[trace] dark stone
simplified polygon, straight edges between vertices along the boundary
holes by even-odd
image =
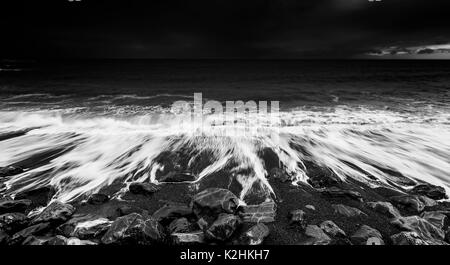
[[[171,235],[172,241],[174,244],[181,245],[187,245],[200,244],[204,243],[204,235],[203,231],[193,231],[195,232],[183,233],[172,233]]]
[[[89,240],[79,240],[81,239],[74,237],[70,237],[72,238],[68,238],[67,241],[66,245],[96,245],[98,244],[94,242]]]
[[[291,179],[289,175],[282,169],[278,168],[272,168],[269,173],[269,177],[275,179],[276,179],[282,182],[286,182],[290,180]]]
[[[310,163],[306,163],[307,169],[307,174],[309,177],[307,181],[312,187],[317,188],[330,187],[339,185],[342,181],[341,180],[334,172],[329,169],[325,167]]]
[[[361,194],[358,192],[349,190],[345,190],[335,187],[331,187],[329,188],[324,188],[326,189],[322,190],[322,194],[328,197],[333,198],[348,198],[359,201],[363,201]]]
[[[80,239],[90,239],[99,238],[103,236],[108,230],[110,227],[112,222],[105,218],[101,218],[97,219],[81,222],[76,225],[72,233],[71,234],[72,237],[76,237]]]
[[[24,200],[26,199],[20,200],[15,200],[5,199],[7,200],[0,201],[0,214],[16,212],[24,213],[31,205],[33,203],[29,200]]]
[[[151,183],[146,183],[134,182],[136,183],[131,183],[129,186],[129,191],[134,194],[149,195],[150,195],[160,190],[160,188],[158,185]]]
[[[250,228],[244,233],[242,241],[246,243],[244,244],[251,245],[258,245],[262,244],[265,238],[269,235],[270,231],[268,227],[264,224],[262,223],[258,223]]]
[[[21,213],[8,213],[6,214],[0,215],[0,230],[3,230],[9,233],[12,233],[24,228],[24,227],[28,225],[29,221],[26,215],[25,215]]]
[[[367,214],[356,208],[341,204],[333,204],[332,206],[335,211],[335,213],[337,213],[347,217],[352,217],[367,216]]]
[[[88,198],[87,203],[94,205],[99,205],[107,202],[108,200],[109,202],[109,196],[105,194],[97,193],[95,194],[93,194]]]
[[[331,236],[334,237],[346,238],[346,233],[332,221],[330,221],[328,220],[321,223],[319,227],[326,233]]]
[[[47,232],[51,229],[51,224],[47,222],[45,223],[40,223],[26,228],[18,232],[13,235],[11,240],[13,245],[14,244],[18,244],[22,243],[25,239],[31,236],[42,235]]]
[[[445,233],[445,242],[450,243],[450,228],[447,228],[447,231]]]
[[[208,188],[195,195],[192,202],[194,212],[198,217],[204,214],[209,215],[216,215],[223,212],[228,213],[234,213],[238,207],[239,203],[239,199],[230,191],[225,189],[215,188]]]
[[[316,225],[308,225],[305,230],[305,235],[309,238],[303,243],[306,245],[326,245],[330,244],[331,240],[331,239],[321,228]]]
[[[447,217],[445,214],[435,211],[431,212],[423,212],[420,217],[426,220],[440,229],[443,229],[446,223]]]
[[[384,242],[381,233],[377,230],[371,227],[366,225],[362,225],[351,237],[351,240],[354,244],[359,245],[384,245]]]
[[[187,218],[186,218],[182,217],[184,218],[176,219],[169,224],[168,229],[169,233],[185,233],[190,231],[191,229],[191,225]]]
[[[422,240],[420,236],[415,232],[402,232],[391,236],[391,238],[393,245],[428,245],[427,241]]]
[[[196,180],[196,177],[193,175],[185,173],[171,172],[169,172],[169,173],[161,177],[160,177],[158,181],[164,183],[172,183],[187,182],[191,182]]]
[[[367,205],[375,211],[384,215],[388,217],[389,218],[398,218],[400,215],[399,211],[390,203],[388,202],[368,202]]]
[[[276,211],[276,206],[275,202],[271,201],[267,202],[265,202],[258,205],[248,205],[239,207],[239,214],[243,221],[245,222],[260,223],[260,222],[265,223],[273,222],[275,221]]]
[[[22,168],[18,167],[10,166],[6,166],[8,167],[4,167],[0,168],[0,178],[5,177],[11,176],[23,173],[25,171]]]
[[[9,235],[4,231],[0,229],[0,246],[5,245],[7,245],[9,243],[10,239]]]
[[[72,205],[63,203],[58,201],[55,201],[48,206],[39,214],[32,220],[32,223],[49,222],[56,223],[60,222],[61,223],[67,221],[72,215],[75,211],[75,209]]]
[[[162,223],[170,223],[172,220],[183,217],[187,217],[193,214],[192,209],[186,205],[177,203],[169,203],[164,206],[152,214],[153,218]]]
[[[218,217],[216,221],[206,230],[206,235],[208,239],[220,241],[224,241],[230,238],[238,227],[240,223],[239,217],[235,216],[236,215],[223,213],[218,216]]]
[[[160,223],[152,217],[144,216],[134,213],[133,214],[117,218],[113,223],[101,240],[103,244],[135,244],[142,245],[163,243],[165,240],[164,230]]]
[[[443,231],[426,220],[418,216],[409,216],[407,217],[401,217],[396,219],[391,222],[391,224],[401,230],[410,232],[414,232],[423,240],[429,244],[436,245],[442,244],[445,238],[445,234]]]
[[[133,206],[126,205],[122,205],[117,208],[117,210],[116,210],[119,216],[123,216],[128,215],[132,213],[136,213],[141,214],[143,210],[140,208]]]
[[[391,202],[393,203],[399,207],[407,211],[412,213],[417,214],[421,213],[424,209],[425,207],[424,203],[420,200],[419,200],[417,196],[403,195],[401,196],[395,196],[390,198]]]
[[[33,208],[41,206],[46,206],[51,199],[55,193],[55,189],[51,187],[43,187],[31,190],[24,191],[19,193],[15,195],[15,199],[18,200],[23,199],[27,199],[31,201],[32,203],[31,208]]]
[[[66,237],[59,235],[58,235],[54,237],[49,239],[46,244],[47,245],[67,245],[67,243],[68,239]]]
[[[431,184],[420,184],[412,188],[410,192],[413,194],[423,195],[435,200],[439,200],[447,198],[445,190],[443,187],[436,186]]]
[[[306,213],[302,210],[294,210],[289,213],[290,223],[291,225],[294,224],[298,225],[300,228],[304,230],[305,229],[307,225],[306,218]]]
[[[28,236],[22,243],[22,245],[46,245],[48,243],[49,239],[50,238],[44,237]]]
[[[64,237],[69,237],[73,236],[73,233],[77,225],[84,222],[94,220],[100,218],[100,217],[95,215],[89,214],[76,214],[71,217],[71,219],[57,227],[56,231],[60,234],[66,236]]]

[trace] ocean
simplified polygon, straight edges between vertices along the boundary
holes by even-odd
[[[39,62],[8,60],[0,63],[0,167],[11,165],[23,167],[25,171],[8,179],[4,193],[9,195],[50,185],[56,189],[55,199],[66,202],[82,199],[114,183],[122,183],[113,193],[119,199],[129,183],[136,181],[148,181],[158,184],[163,173],[174,170],[192,175],[195,179],[189,181],[194,188],[206,180],[227,177],[238,185],[240,199],[244,202],[254,193],[274,196],[267,178],[273,164],[263,157],[268,152],[274,155],[276,163],[288,173],[293,184],[308,181],[307,163],[312,163],[329,169],[343,180],[353,179],[374,187],[383,186],[404,191],[423,181],[445,187],[448,194],[450,186],[450,61],[374,61],[220,60],[108,60]],[[279,101],[279,126],[257,133],[236,136],[218,135],[214,129],[218,124],[207,122],[217,113],[206,113],[201,133],[192,130],[189,120],[171,111],[172,103],[181,100],[191,103],[195,93],[201,93],[204,101],[215,100],[223,104],[227,101]],[[267,113],[248,113],[239,118],[249,121],[270,119]],[[217,185],[226,185],[217,180]]]

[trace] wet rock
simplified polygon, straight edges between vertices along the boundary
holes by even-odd
[[[275,221],[276,211],[276,206],[275,202],[271,201],[269,202],[265,202],[258,205],[251,205],[241,206],[239,210],[239,214],[242,219],[244,222],[259,223],[259,222],[266,223],[273,222]]]
[[[13,245],[14,244],[19,244],[29,237],[32,236],[42,235],[51,229],[51,224],[47,222],[45,223],[41,223],[33,225],[22,230],[18,232],[13,235],[11,240]]]
[[[195,244],[199,244],[204,243],[204,235],[203,231],[193,231],[195,232],[183,233],[175,233],[171,234],[172,240],[174,244],[186,245]]]
[[[32,223],[49,222],[56,223],[61,222],[61,223],[66,221],[71,217],[75,210],[75,209],[72,205],[63,203],[58,201],[55,201],[48,206],[39,214],[33,219]]]
[[[417,196],[417,199],[423,203],[425,207],[433,207],[439,204],[438,203],[438,202],[428,197],[424,196]]]
[[[59,235],[58,235],[54,237],[49,239],[46,244],[47,245],[67,245],[67,238],[63,236]]]
[[[77,224],[74,229],[74,230],[71,234],[72,237],[76,237],[80,239],[88,239],[99,238],[103,236],[108,230],[110,227],[112,222],[105,218],[100,218],[98,219],[90,220],[78,223]]]
[[[236,215],[223,213],[218,216],[218,217],[216,221],[206,230],[206,234],[207,238],[211,240],[224,241],[230,238],[235,231],[238,227],[240,223],[239,217],[235,216]]]
[[[312,211],[315,211],[317,209],[312,205],[306,205],[305,208]]]
[[[8,234],[4,231],[0,229],[0,246],[5,245],[7,245],[9,242],[10,238]]]
[[[22,213],[24,212],[31,206],[32,202],[29,200],[24,199],[22,200],[13,200],[8,199],[0,201],[0,214],[16,212]]]
[[[430,244],[442,244],[445,237],[445,235],[443,231],[426,220],[418,216],[410,216],[406,217],[401,217],[396,219],[391,222],[392,225],[403,231],[416,232],[419,237],[423,240]]]
[[[309,163],[311,164],[307,164],[307,171],[309,178],[307,181],[310,185],[316,188],[330,187],[339,185],[342,181],[340,179],[334,172],[327,168],[319,165],[313,164]]]
[[[97,193],[95,194],[93,194],[88,198],[87,203],[94,205],[99,205],[107,202],[108,200],[109,202],[109,196],[105,194]]]
[[[305,230],[304,234],[310,238],[305,242],[304,243],[308,245],[327,245],[331,242],[331,238],[319,227],[316,225],[308,225]]]
[[[400,213],[391,203],[387,202],[368,202],[367,205],[375,211],[384,215],[388,217],[389,218],[398,218],[400,215]]]
[[[191,182],[196,180],[196,177],[193,175],[185,173],[171,172],[169,172],[169,173],[161,177],[160,177],[158,181],[164,183],[164,182],[169,183],[189,182]]]
[[[351,237],[351,241],[355,244],[360,245],[364,245],[368,244],[373,245],[371,244],[378,245],[384,245],[384,242],[381,233],[377,230],[371,227],[366,225],[362,225]]]
[[[119,206],[116,211],[119,216],[124,216],[132,213],[136,213],[141,214],[143,210],[140,208],[134,206],[126,205],[121,205],[123,206]]]
[[[17,231],[24,228],[24,227],[28,225],[29,221],[26,215],[25,215],[21,213],[8,213],[6,214],[0,215],[0,230],[3,230],[9,233]]]
[[[264,224],[262,223],[258,223],[247,230],[244,234],[242,239],[245,244],[250,245],[258,245],[262,244],[265,238],[269,235],[270,231],[268,227]]]
[[[362,197],[360,193],[355,191],[341,189],[336,187],[331,187],[329,188],[325,188],[321,193],[326,196],[332,198],[348,198],[359,201],[363,201]]]
[[[69,237],[73,236],[73,233],[78,224],[81,223],[90,221],[98,219],[103,217],[91,214],[74,214],[71,218],[71,219],[57,227],[56,230],[57,233],[66,236],[64,237]]]
[[[410,193],[414,194],[423,195],[435,200],[439,200],[447,198],[445,190],[443,187],[436,186],[431,184],[419,184],[410,190]]]
[[[165,237],[163,228],[158,221],[151,217],[144,216],[134,213],[129,215],[117,218],[111,225],[111,226],[101,240],[105,244],[138,244],[140,245],[155,244],[164,242]]]
[[[428,245],[428,243],[426,241],[422,240],[420,236],[415,232],[402,232],[391,236],[391,239],[394,245]]]
[[[45,186],[46,187],[42,187],[35,189],[29,190],[21,192],[15,195],[15,199],[17,200],[26,199],[30,200],[32,203],[30,207],[31,208],[35,208],[41,206],[46,206],[51,199],[54,195],[55,193],[55,189],[51,187]]]
[[[421,217],[437,227],[437,228],[442,229],[444,228],[447,218],[448,217],[444,214],[439,212],[423,212],[421,215]]]
[[[190,231],[191,227],[191,225],[187,218],[179,218],[181,219],[176,219],[169,224],[168,229],[169,233],[185,233]]]
[[[302,210],[294,210],[289,213],[290,223],[291,225],[295,224],[299,226],[300,228],[304,230],[305,229],[307,225],[306,218],[306,213]]]
[[[450,243],[450,229],[449,227],[445,233],[445,242]]]
[[[239,199],[230,191],[225,189],[215,188],[208,188],[195,195],[193,199],[193,209],[196,215],[199,216],[204,214],[209,215],[215,215],[221,213],[233,213],[237,210],[239,203]]]
[[[134,182],[136,183],[131,183],[129,186],[129,191],[134,194],[149,195],[150,195],[160,190],[160,188],[158,185],[151,183],[146,183]]]
[[[23,173],[25,171],[22,168],[18,167],[10,166],[6,166],[8,167],[0,167],[0,178],[11,176]]]
[[[89,240],[81,240],[75,237],[72,237],[67,239],[66,245],[96,245],[98,244],[94,242]]]
[[[203,218],[198,219],[197,222],[197,226],[203,231],[205,231],[214,220],[209,220],[209,221],[202,217]]]
[[[286,182],[290,180],[290,176],[283,170],[279,168],[272,168],[269,173],[269,177],[273,179],[275,179],[282,182]]]
[[[321,223],[319,227],[327,234],[333,237],[339,237],[343,238],[346,237],[346,233],[332,221],[328,220]]]
[[[421,213],[424,209],[425,207],[424,203],[420,200],[419,200],[417,196],[403,195],[401,196],[395,196],[390,198],[391,202],[398,206],[399,207],[404,209],[407,211],[417,214]]]
[[[347,217],[354,217],[363,216],[367,216],[367,214],[356,208],[348,206],[341,204],[333,204],[332,206],[335,211],[335,213],[337,213]]]
[[[172,220],[183,217],[187,217],[193,214],[193,212],[191,208],[186,205],[178,203],[169,203],[164,206],[152,214],[153,218],[159,222],[164,223],[170,223]]]
[[[50,238],[44,237],[28,236],[22,243],[22,245],[46,245]]]

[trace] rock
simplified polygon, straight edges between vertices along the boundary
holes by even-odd
[[[65,237],[60,235],[58,235],[52,238],[47,241],[46,245],[67,245],[67,240],[69,240]]]
[[[72,237],[75,230],[75,229],[79,223],[82,223],[91,221],[102,218],[102,217],[96,215],[90,214],[74,214],[71,218],[71,219],[57,227],[56,232],[59,234],[63,235],[68,238],[68,237]]]
[[[98,218],[100,219],[91,220],[78,223],[75,227],[73,232],[71,234],[72,237],[76,237],[80,239],[90,239],[99,238],[103,236],[110,227],[112,222],[105,218]]]
[[[315,211],[317,209],[312,205],[306,205],[305,208],[311,210],[311,211]]]
[[[162,183],[172,183],[187,182],[191,182],[196,180],[196,177],[193,175],[185,173],[169,172],[169,173],[161,177],[160,177],[158,181]]]
[[[187,245],[194,244],[199,244],[204,243],[204,235],[203,231],[193,231],[195,232],[185,233],[175,233],[171,234],[172,240],[175,244]]]
[[[450,229],[449,227],[445,233],[445,242],[450,243]]]
[[[246,244],[251,245],[258,245],[262,244],[265,238],[269,235],[270,231],[268,227],[264,224],[262,223],[258,223],[250,228],[245,232],[243,236],[243,240]]]
[[[246,222],[257,223],[261,222],[266,223],[273,222],[275,221],[276,211],[276,204],[272,201],[268,202],[265,202],[258,205],[249,205],[241,206],[239,209],[239,214],[243,221]]]
[[[417,196],[403,195],[401,196],[395,196],[390,198],[391,202],[392,202],[396,205],[410,212],[417,214],[421,213],[424,210],[425,206],[423,202],[419,200]]]
[[[445,190],[443,187],[436,186],[431,184],[419,184],[410,190],[410,193],[414,194],[423,195],[435,200],[439,200],[447,198]]]
[[[29,221],[26,215],[25,215],[21,213],[9,213],[1,215],[0,216],[0,230],[3,230],[9,233],[15,232],[23,228],[28,225]]]
[[[54,195],[56,190],[52,187],[46,186],[45,187],[41,187],[36,189],[29,190],[20,192],[15,195],[15,200],[19,200],[24,199],[30,200],[32,203],[30,207],[31,208],[35,208],[41,206],[47,206],[48,203]]]
[[[316,225],[308,225],[305,230],[305,235],[309,237],[309,239],[305,242],[304,243],[308,245],[328,245],[331,241],[331,239],[321,228]]]
[[[22,243],[22,245],[46,245],[50,238],[44,237],[28,236]]]
[[[101,240],[105,244],[135,244],[142,245],[163,243],[165,239],[163,228],[158,221],[151,217],[145,217],[139,214],[133,213],[132,214],[118,218],[113,222],[108,230]]]
[[[0,201],[0,214],[16,212],[23,213],[31,206],[32,202],[29,200],[24,200],[26,199],[20,200],[15,200],[5,199],[7,200]]]
[[[321,223],[319,227],[326,233],[331,236],[334,237],[339,237],[344,238],[346,237],[346,233],[333,222],[328,220]]]
[[[387,202],[368,202],[367,205],[375,211],[384,215],[388,217],[389,218],[397,218],[401,216],[399,212],[391,203]]]
[[[447,217],[445,214],[438,212],[423,212],[420,217],[426,220],[440,229],[443,229],[447,219]]]
[[[417,196],[417,199],[424,204],[425,207],[433,207],[439,204],[438,203],[438,202],[428,197],[424,196]]]
[[[218,217],[216,221],[206,230],[206,234],[207,238],[211,240],[224,241],[230,238],[234,232],[238,227],[240,223],[240,221],[238,217],[232,214],[221,213]]]
[[[335,187],[331,187],[329,188],[325,188],[321,193],[326,196],[332,198],[348,198],[359,201],[363,201],[361,194],[358,192],[349,190],[345,190]]]
[[[311,163],[307,165],[307,172],[308,176],[310,176],[308,180],[307,181],[311,186],[315,188],[330,187],[339,185],[342,182],[340,178],[331,170],[325,167]]]
[[[355,244],[360,245],[372,244],[379,245],[384,245],[384,241],[383,241],[381,233],[377,230],[366,225],[362,225],[351,237],[351,241]]]
[[[190,231],[191,225],[187,218],[186,218],[182,217],[184,218],[176,219],[169,224],[168,230],[170,234],[177,233],[185,233]]]
[[[6,166],[8,167],[4,167],[0,168],[0,178],[11,176],[23,173],[25,171],[22,168],[18,167],[10,166]]]
[[[4,231],[0,229],[0,246],[5,245],[7,245],[9,242],[10,238],[8,234]]]
[[[305,229],[307,225],[306,218],[306,213],[302,210],[294,210],[289,213],[290,222],[291,226],[292,224],[296,224],[300,226],[300,228],[304,230]]]
[[[418,216],[409,216],[407,217],[401,217],[396,219],[391,222],[392,225],[403,231],[416,232],[418,236],[429,244],[435,245],[436,244],[442,244],[445,237],[445,235],[443,231],[426,220]]]
[[[187,217],[193,214],[193,212],[191,208],[186,205],[178,203],[169,203],[164,206],[152,214],[153,218],[159,222],[164,223],[170,223],[172,220],[183,217]]]
[[[124,205],[120,206],[119,206],[116,211],[119,216],[124,216],[132,213],[136,213],[140,214],[144,211],[142,209],[134,206]]]
[[[283,170],[279,168],[272,168],[269,173],[269,177],[275,179],[276,179],[282,182],[285,182],[290,180],[290,176]]]
[[[97,243],[87,240],[81,240],[75,237],[72,237],[67,239],[66,245],[97,245]]]
[[[97,193],[95,194],[93,194],[88,198],[87,203],[94,205],[99,205],[107,202],[108,200],[109,202],[109,196],[105,194]]]
[[[428,243],[420,238],[420,236],[415,232],[402,232],[391,236],[391,239],[394,245],[428,245]]]
[[[75,209],[72,205],[63,203],[58,201],[55,201],[48,206],[39,214],[32,220],[32,223],[37,224],[35,223],[46,222],[54,222],[52,223],[64,222],[68,220],[72,215],[74,213]]]
[[[146,183],[134,182],[136,183],[131,183],[129,186],[129,191],[134,194],[149,195],[151,195],[160,190],[160,188],[158,185],[151,183]]]
[[[197,224],[198,227],[203,231],[204,231],[209,227],[209,223],[211,222],[209,222],[202,217],[203,218],[198,219]]]
[[[220,213],[234,213],[239,205],[239,199],[230,191],[225,189],[215,188],[208,188],[195,195],[192,202],[193,206],[194,213],[198,216],[205,214],[210,215],[216,215]]]
[[[31,236],[41,235],[45,233],[51,229],[51,227],[50,223],[46,222],[47,223],[41,223],[33,225],[22,230],[18,232],[13,235],[11,240],[14,244],[18,244],[22,243],[25,239]]]
[[[332,206],[335,211],[335,213],[337,213],[347,217],[354,217],[363,216],[367,216],[367,214],[356,208],[348,206],[341,204],[333,204]]]

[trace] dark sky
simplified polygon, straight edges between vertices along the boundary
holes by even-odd
[[[82,0],[76,3],[65,0],[1,0],[0,5],[0,58],[32,57],[49,58],[73,57],[82,58],[288,58],[450,58],[450,1],[446,0],[383,0],[379,3],[366,0],[154,0],[137,1],[133,0],[112,1],[108,0]]]

